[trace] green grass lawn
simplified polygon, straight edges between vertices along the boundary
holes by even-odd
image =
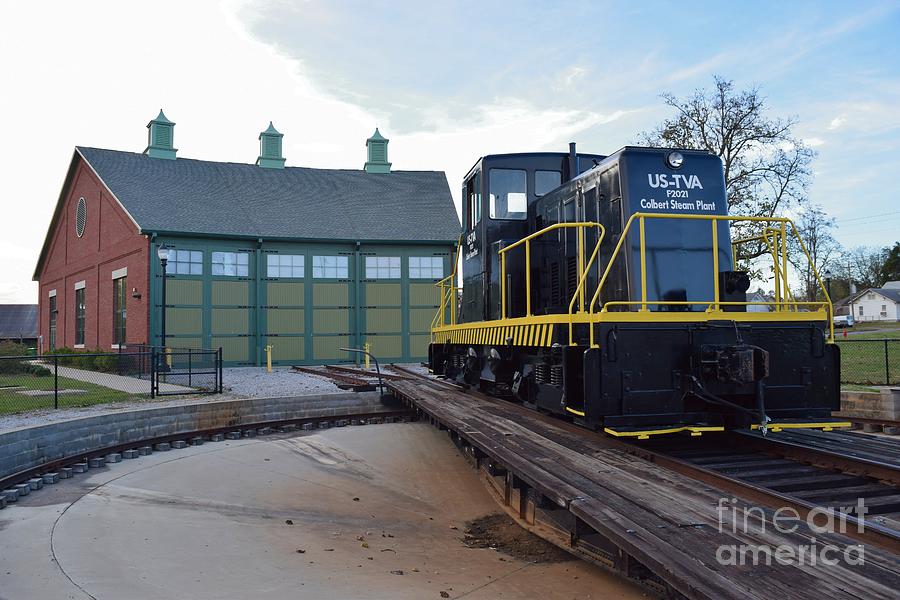
[[[871,392],[880,392],[879,388],[875,387],[849,383],[847,384],[841,384],[841,391]]]
[[[36,409],[53,408],[54,376],[37,376],[29,374],[13,374],[11,375],[0,375],[0,414],[17,413]],[[126,400],[135,397],[127,393],[90,383],[63,377],[58,377],[59,390],[83,390],[83,393],[59,393],[58,404],[60,408],[80,407]],[[30,396],[19,393],[28,390],[37,390],[50,391],[51,393],[44,396]]]
[[[890,381],[886,381],[884,342],[875,341],[853,341],[869,339],[884,339],[880,332],[861,336],[851,336],[847,342],[844,338],[838,338],[837,342],[841,353],[841,382],[867,385],[883,385],[900,383],[900,341],[893,341],[888,343],[888,366]],[[895,336],[891,339],[898,339],[900,336]]]
[[[857,321],[853,328],[849,328],[849,331],[869,331],[879,329],[892,329],[900,332],[900,322],[896,321],[871,321],[861,322]]]
[[[867,331],[863,333],[849,333],[847,338],[843,338],[843,332],[836,330],[835,335],[836,338],[849,339],[853,340],[856,339],[900,339],[900,329],[892,329],[887,331]]]

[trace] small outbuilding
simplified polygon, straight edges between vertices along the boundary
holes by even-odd
[[[165,346],[188,348],[222,348],[226,365],[264,364],[266,346],[271,346],[275,364],[314,364],[356,359],[339,348],[369,346],[374,355],[386,361],[418,361],[426,358],[430,324],[439,303],[434,282],[449,274],[460,225],[444,172],[394,170],[388,159],[388,140],[377,130],[366,142],[368,158],[362,170],[285,167],[281,136],[272,123],[258,136],[260,152],[254,164],[215,162],[176,157],[174,125],[162,112],[149,123],[148,147],[141,153],[76,146],[34,275],[40,286],[39,327],[44,352],[60,346],[117,349],[142,344],[160,345],[165,310]],[[166,298],[162,299],[162,256],[166,259]]]

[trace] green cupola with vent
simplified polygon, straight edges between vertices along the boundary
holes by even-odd
[[[174,146],[174,129],[175,123],[169,120],[161,109],[157,117],[147,124],[148,132],[148,145],[144,152],[151,158],[157,158],[175,160],[177,150]]]
[[[282,155],[282,142],[283,134],[277,131],[274,127],[273,123],[270,121],[268,128],[259,134],[260,148],[259,156],[256,162],[257,165],[264,168],[283,169],[285,164],[285,159]]]
[[[364,168],[367,173],[387,174],[391,172],[391,164],[388,160],[388,150],[387,148],[389,140],[383,137],[377,127],[375,133],[366,141],[367,151],[367,161]]]

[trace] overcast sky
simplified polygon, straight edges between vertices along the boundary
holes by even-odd
[[[712,82],[712,73],[734,79],[738,88],[759,84],[774,116],[798,116],[797,134],[818,151],[811,196],[839,220],[838,239],[847,246],[891,244],[900,234],[900,2],[694,2],[367,2],[262,0],[126,1],[0,2],[0,116],[3,120],[0,153],[5,210],[0,225],[0,302],[37,302],[32,273],[75,145],[142,151],[146,146],[146,124],[162,108],[176,124],[175,143],[181,157],[253,163],[258,153],[257,135],[272,120],[283,134],[287,165],[360,169],[365,161],[364,141],[377,125],[389,139],[393,169],[446,170],[456,201],[462,176],[478,157],[487,153],[566,149],[567,141],[576,141],[582,151],[609,154],[670,114],[658,97],[665,90],[681,96]]]

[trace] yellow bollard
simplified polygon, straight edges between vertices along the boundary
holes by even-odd
[[[272,372],[272,352],[273,346],[268,344],[265,348],[267,356],[267,372],[270,373]]]
[[[370,345],[368,342],[364,344],[364,350],[366,351],[365,358],[365,368],[366,370],[370,369],[370,357],[368,353],[370,352]]]

